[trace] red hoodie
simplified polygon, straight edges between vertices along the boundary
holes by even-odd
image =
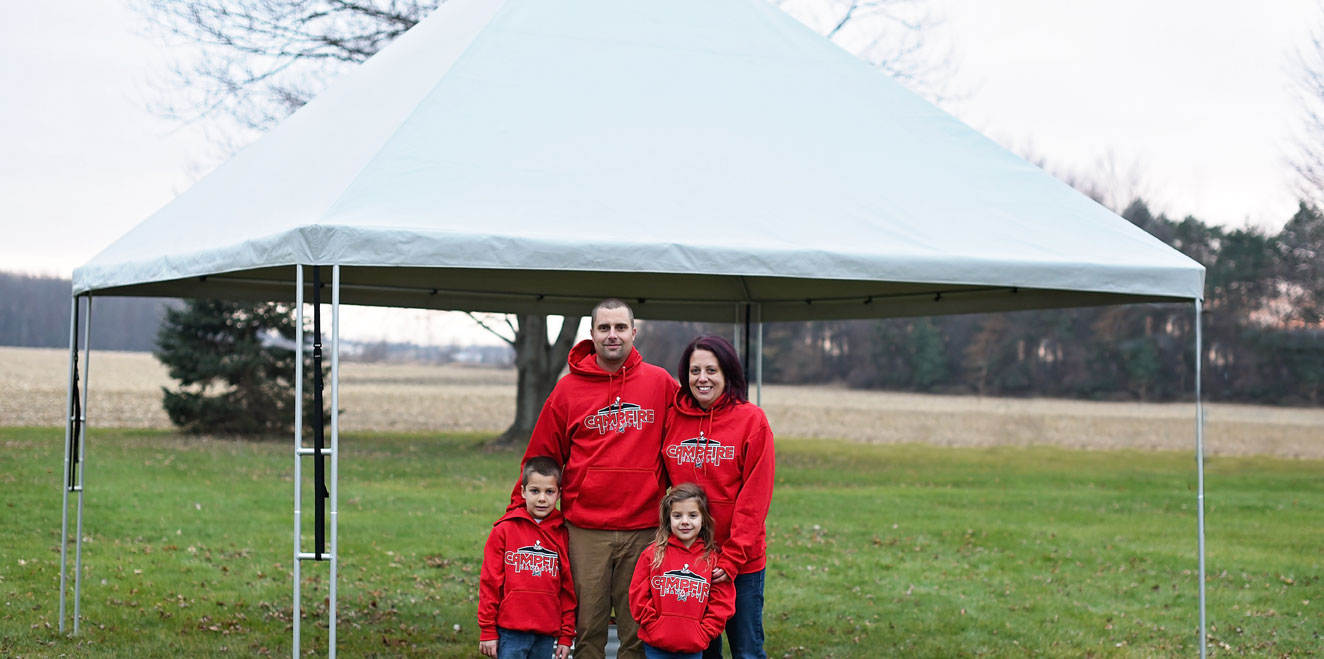
[[[498,640],[497,627],[558,637],[558,644],[570,646],[575,636],[575,611],[577,603],[567,555],[568,539],[561,512],[553,510],[540,524],[523,507],[508,512],[496,522],[485,546],[480,578],[479,604],[477,614],[480,629],[480,641]]]
[[[669,411],[662,457],[672,484],[695,482],[704,488],[709,501],[708,509],[714,520],[714,539],[722,551],[718,566],[732,576],[760,571],[766,564],[766,533],[765,526],[774,484],[774,441],[765,415],[759,407],[749,402],[736,402],[725,395],[705,412],[685,392],[678,392]]]
[[[713,552],[711,563],[703,558],[703,545],[697,539],[688,549],[674,536],[670,536],[662,564],[654,570],[652,563],[655,547],[651,544],[639,557],[630,585],[629,598],[631,611],[639,626],[638,637],[651,646],[672,652],[696,652],[704,650],[722,631],[735,609],[735,590],[731,579],[711,585],[712,571],[719,553]]]
[[[624,364],[612,374],[598,366],[592,340],[584,340],[573,348],[568,359],[570,373],[558,382],[542,409],[522,462],[539,455],[559,460],[564,466],[562,481],[562,509],[567,520],[576,527],[609,530],[633,530],[657,526],[657,504],[666,492],[660,451],[667,406],[678,389],[676,381],[662,368],[644,362],[637,350],[632,349]],[[511,508],[524,505],[518,482],[512,494]]]

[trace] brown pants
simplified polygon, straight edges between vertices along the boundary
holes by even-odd
[[[580,528],[566,523],[569,534],[569,559],[578,602],[574,659],[600,659],[604,657],[610,618],[614,608],[620,648],[617,657],[643,659],[642,643],[637,636],[638,626],[630,611],[628,596],[630,581],[639,556],[655,535],[655,530],[612,531]]]

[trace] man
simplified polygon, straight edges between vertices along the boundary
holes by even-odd
[[[636,330],[632,309],[624,302],[610,297],[593,308],[591,315],[591,339],[578,343],[568,356],[569,373],[558,382],[541,411],[524,457],[548,455],[563,462],[562,507],[570,540],[569,559],[578,601],[575,659],[604,658],[608,624],[614,610],[620,644],[619,657],[644,657],[628,601],[629,584],[637,557],[651,540],[658,521],[657,505],[666,491],[661,446],[667,406],[674,398],[679,386],[664,369],[645,363],[633,346]],[[524,505],[517,488],[511,506]]]

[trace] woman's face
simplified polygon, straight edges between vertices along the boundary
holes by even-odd
[[[688,385],[691,393],[702,409],[706,410],[721,397],[725,388],[725,378],[714,353],[703,349],[695,349],[690,356]]]

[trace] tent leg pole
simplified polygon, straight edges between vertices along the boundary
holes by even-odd
[[[69,344],[69,353],[66,410],[66,428],[62,477],[60,485],[62,490],[62,521],[61,525],[60,562],[59,620],[58,629],[62,635],[65,630],[65,624],[67,584],[68,495],[70,490],[71,444],[74,423],[73,414],[75,391],[75,368],[77,361],[77,336],[79,301],[79,296],[72,296]]]
[[[754,359],[752,347],[752,321],[753,305],[747,303],[743,305],[743,316],[742,321],[743,327],[742,344],[740,349],[744,363],[744,369],[746,376],[748,382],[749,375],[753,372],[754,364]]]
[[[92,295],[87,295],[86,300],[86,316],[84,322],[84,363],[82,373],[83,382],[82,393],[82,404],[80,408],[78,452],[77,461],[81,466],[76,475],[77,520],[76,525],[74,583],[73,634],[77,635],[80,624],[80,612],[82,564],[81,560],[82,552],[84,497],[84,481],[86,466],[87,413],[90,390],[90,362],[91,350],[90,335],[92,323]]]
[[[763,374],[763,334],[764,326],[761,313],[761,304],[756,306],[758,318],[757,327],[757,334],[755,358],[755,368],[757,388],[756,391],[756,405],[762,406]]]
[[[297,659],[300,653],[301,583],[301,550],[302,456],[300,451],[302,447],[303,399],[303,297],[304,293],[303,278],[303,268],[301,264],[296,266],[296,313],[295,350],[296,362],[295,367],[294,438],[293,549],[292,569],[293,583],[292,622],[292,656]]]
[[[336,650],[337,606],[338,543],[338,498],[339,428],[338,421],[339,399],[339,341],[340,285],[340,266],[336,264],[333,268],[332,297],[332,355],[331,434],[330,524],[331,548],[329,584],[330,593],[329,602],[329,637],[330,657],[334,659]]]
[[[1201,299],[1196,299],[1194,303],[1195,313],[1195,381],[1196,421],[1197,482],[1198,567],[1199,618],[1200,632],[1200,658],[1205,659],[1207,652],[1206,580],[1205,515],[1204,461],[1204,416],[1201,387],[1203,354],[1202,337]]]
[[[740,306],[738,303],[735,307],[735,313],[732,332],[732,344],[738,351],[741,344],[740,338],[741,322]]]

